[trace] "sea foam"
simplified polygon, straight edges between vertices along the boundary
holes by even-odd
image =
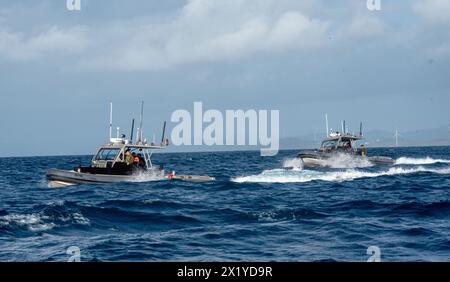
[[[239,183],[253,182],[260,183],[291,183],[296,182],[300,183],[314,181],[321,181],[336,182],[349,181],[362,178],[371,178],[383,176],[388,176],[426,172],[441,174],[450,174],[450,168],[438,169],[432,169],[421,166],[412,168],[392,167],[387,170],[376,172],[372,172],[355,169],[342,170],[336,171],[324,171],[304,170],[300,171],[283,169],[278,169],[266,170],[261,173],[256,175],[242,176],[231,179],[231,181]]]
[[[413,158],[405,157],[401,157],[397,159],[395,163],[397,165],[423,165],[439,163],[450,163],[450,160],[440,159],[434,159],[430,157],[420,158]]]

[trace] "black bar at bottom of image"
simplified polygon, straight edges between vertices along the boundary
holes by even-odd
[[[121,279],[126,280],[133,276],[133,280],[150,281],[154,278],[162,278],[180,281],[205,280],[248,280],[257,281],[278,280],[282,278],[286,280],[301,280],[306,277],[313,278],[329,277],[334,279],[341,278],[353,280],[384,279],[389,278],[391,274],[398,275],[403,278],[423,278],[448,276],[450,267],[449,263],[391,263],[387,262],[377,263],[354,263],[316,262],[308,263],[286,262],[185,262],[97,262],[63,263],[56,262],[44,263],[5,262],[0,264],[0,270],[3,276],[8,274],[18,279],[22,275],[34,275],[50,280],[58,280],[67,278],[74,279],[86,279],[94,277]]]

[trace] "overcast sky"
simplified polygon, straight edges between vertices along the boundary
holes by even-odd
[[[140,99],[146,100],[144,132],[160,135],[162,120],[170,120],[171,112],[177,109],[192,110],[194,101],[202,101],[205,109],[280,109],[280,137],[295,136],[324,131],[323,116],[327,112],[334,127],[344,118],[356,129],[360,120],[364,121],[367,130],[410,130],[450,125],[450,0],[381,0],[381,11],[368,11],[365,0],[332,1],[302,0],[225,0],[156,1],[81,0],[81,11],[67,11],[65,0],[32,1],[20,0],[12,1],[0,0],[0,156],[25,155],[84,154],[92,152],[108,138],[108,102],[113,101],[115,110],[115,124],[128,132],[132,117],[138,117]]]

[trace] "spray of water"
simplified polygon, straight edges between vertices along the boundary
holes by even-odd
[[[291,168],[294,170],[296,170],[301,171],[303,168],[303,163],[301,159],[297,158],[288,158],[283,161],[283,168]]]
[[[432,169],[421,166],[410,168],[392,167],[387,170],[376,172],[372,172],[355,169],[342,170],[336,171],[324,171],[306,170],[298,171],[283,169],[264,170],[261,174],[238,177],[232,179],[233,182],[242,183],[246,182],[267,183],[300,183],[320,180],[321,181],[336,182],[349,181],[362,178],[371,178],[383,176],[388,176],[426,172],[440,174],[450,174],[450,167],[442,169]]]
[[[133,181],[134,182],[139,182],[158,181],[165,180],[165,174],[163,170],[147,170],[149,171],[141,172],[137,173],[134,178]]]
[[[331,168],[361,168],[373,166],[373,165],[368,159],[347,154],[339,153],[340,154],[333,155],[330,159],[326,160],[326,165]]]
[[[450,163],[450,160],[440,159],[434,159],[430,157],[420,158],[415,158],[401,157],[397,159],[395,163],[397,165],[423,165],[439,163]]]

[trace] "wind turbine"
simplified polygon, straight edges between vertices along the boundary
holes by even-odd
[[[396,147],[398,147],[399,141],[398,143],[398,138],[401,137],[401,136],[398,131],[398,130],[397,128],[394,135],[395,139]]]

